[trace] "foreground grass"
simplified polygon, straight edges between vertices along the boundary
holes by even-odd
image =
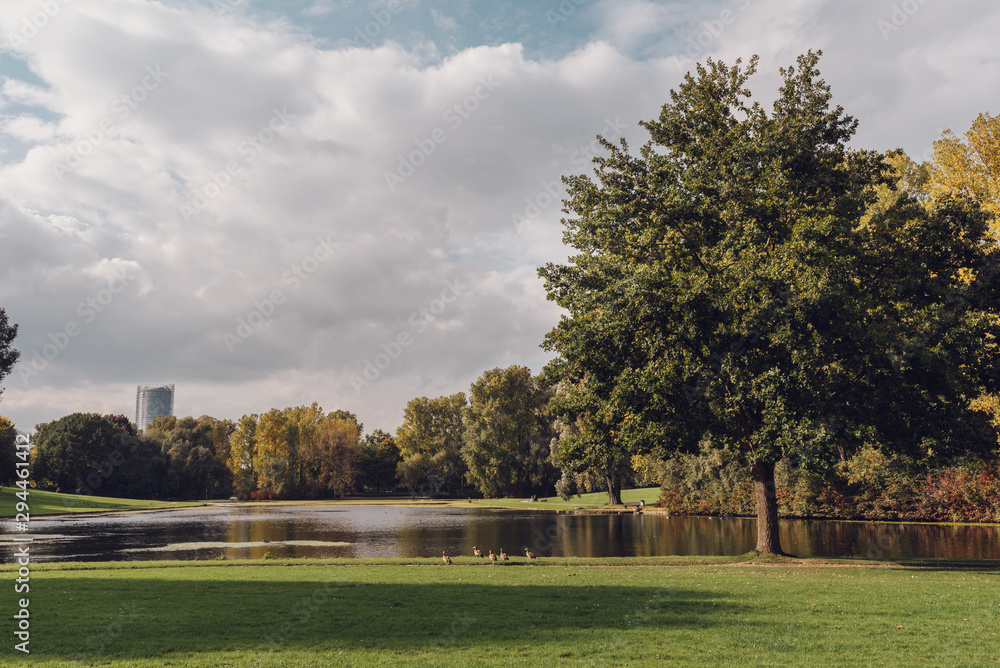
[[[735,559],[560,559],[493,567],[461,556],[451,568],[430,560],[311,560],[220,562],[120,562],[112,564],[40,564],[33,566],[30,597],[32,652],[26,663],[44,666],[87,665],[137,666],[522,665],[704,665],[951,666],[998,665],[1000,574],[981,565],[967,570],[925,569],[877,564],[857,566],[775,559],[760,564],[734,563]],[[0,665],[15,657],[10,639],[0,653]]]
[[[203,505],[203,502],[169,502],[150,500],[142,500],[67,494],[30,489],[28,497],[30,516],[53,514],[125,510],[165,509]],[[16,505],[20,500],[14,495],[21,490],[15,487],[0,487],[0,517],[15,517]]]

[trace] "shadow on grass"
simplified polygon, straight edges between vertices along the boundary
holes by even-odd
[[[31,606],[32,653],[50,659],[159,658],[174,652],[317,650],[332,648],[406,651],[461,646],[563,642],[573,636],[587,643],[607,631],[626,631],[630,629],[701,628],[716,624],[727,606],[710,593],[666,588],[512,583],[505,585],[455,582],[408,584],[302,581],[222,581],[203,579],[118,579],[83,575],[33,582]]]

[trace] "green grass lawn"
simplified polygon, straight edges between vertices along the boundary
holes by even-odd
[[[472,505],[493,507],[528,508],[558,510],[578,508],[598,508],[607,505],[607,494],[602,492],[574,496],[567,502],[556,496],[532,504],[525,499],[471,499],[471,505],[469,499],[412,499],[405,497],[364,498],[340,500],[298,500],[251,502],[267,505],[394,505],[438,507],[442,506],[465,507]],[[175,502],[64,494],[31,489],[28,501],[31,515],[179,508],[205,505],[202,501]],[[644,500],[648,506],[655,506],[659,495],[659,487],[625,490],[621,494],[625,502]],[[16,504],[20,500],[15,497],[16,487],[0,487],[0,517],[15,517]]]
[[[765,564],[734,563],[733,558],[552,559],[529,565],[520,557],[508,566],[485,566],[461,556],[451,568],[430,560],[324,560],[36,564],[31,572],[31,657],[15,653],[10,634],[0,654],[0,664],[9,665],[20,656],[30,665],[201,666],[461,665],[466,666],[807,665],[820,666],[987,666],[1000,662],[1000,572],[980,564],[961,570],[774,560]]]
[[[93,496],[64,494],[33,489],[29,489],[28,501],[30,516],[39,515],[119,510],[138,510],[176,508],[203,505],[202,502],[186,502],[186,503],[128,499]],[[15,517],[16,504],[21,500],[14,495],[21,490],[16,487],[0,487],[0,517]]]
[[[532,503],[524,499],[473,499],[472,504],[521,508],[556,509],[589,508],[608,506],[608,496],[606,492],[596,492],[571,497],[568,501],[564,501],[557,496],[550,497],[545,500]],[[637,502],[643,499],[647,506],[656,506],[660,493],[660,487],[652,487],[627,490],[622,490],[622,502]]]

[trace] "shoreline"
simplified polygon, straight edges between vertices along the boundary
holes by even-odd
[[[667,510],[653,506],[645,506],[639,514],[632,509],[615,506],[582,506],[560,507],[557,503],[550,507],[540,507],[541,502],[520,501],[492,504],[483,499],[476,499],[473,504],[461,499],[422,499],[373,497],[369,498],[308,500],[269,500],[237,501],[225,500],[177,503],[198,503],[176,507],[154,508],[83,510],[75,512],[43,513],[33,513],[33,517],[41,521],[81,517],[95,517],[232,507],[269,507],[280,506],[303,507],[371,507],[443,508],[535,511],[571,515],[648,515],[671,518],[702,518],[714,520],[737,519],[756,521],[756,516],[728,515],[690,515],[672,514]],[[1000,522],[947,522],[928,520],[857,519],[791,516],[779,517],[779,521],[827,522],[870,524],[958,527],[1000,527]],[[0,521],[11,521],[13,517],[0,517]],[[524,507],[519,507],[514,503],[521,503]]]

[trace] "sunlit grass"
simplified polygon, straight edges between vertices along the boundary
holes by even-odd
[[[161,509],[187,507],[203,505],[203,502],[171,502],[66,494],[29,489],[28,500],[29,514],[33,516],[40,515],[68,513],[80,513],[100,511]],[[0,492],[0,517],[14,517],[16,513],[16,505],[20,500],[14,493],[22,491],[16,487],[1,487]]]
[[[550,508],[556,509],[577,508],[594,508],[608,505],[608,496],[606,492],[596,492],[573,496],[566,502],[557,496],[548,497],[545,501],[530,502],[527,498],[513,499],[473,499],[471,503],[479,505],[515,507],[526,507],[543,509]],[[643,499],[648,507],[656,506],[660,493],[660,487],[650,487],[625,490],[621,494],[623,502],[637,502]]]
[[[593,509],[607,506],[607,495],[604,491],[575,496],[566,502],[555,496],[534,502],[524,499],[433,499],[401,496],[341,499],[240,502],[241,505],[356,506],[468,507],[473,506],[545,509],[559,510],[576,508]],[[66,494],[30,489],[29,504],[31,515],[179,508],[206,505],[204,501],[171,502]],[[637,502],[642,498],[650,508],[655,506],[659,496],[659,487],[623,490],[622,497],[624,502]],[[14,517],[17,500],[14,493],[20,490],[15,487],[0,487],[0,517]],[[208,503],[216,504],[229,502],[216,500]]]
[[[387,564],[356,560],[82,564],[43,564],[33,571],[30,602],[32,665],[62,666],[79,659],[83,665],[140,666],[516,665],[916,665],[961,666],[996,664],[1000,583],[997,571],[830,565],[817,561],[773,560],[769,565],[738,564],[739,558],[675,558],[672,565],[638,565],[631,559],[544,560],[528,565],[522,558],[507,566],[482,565],[462,556],[451,568],[430,560],[390,560]],[[0,664],[14,656],[10,642],[0,652]]]

